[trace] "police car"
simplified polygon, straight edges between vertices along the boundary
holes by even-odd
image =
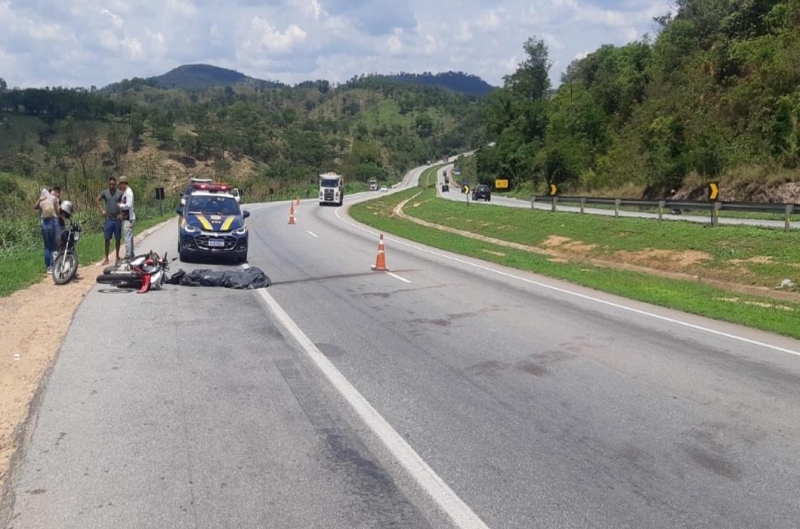
[[[250,212],[240,209],[239,202],[233,194],[231,186],[223,183],[194,182],[192,193],[186,197],[186,204],[177,208],[176,213],[180,216],[178,231],[178,251],[181,261],[187,261],[194,257],[211,256],[220,256],[233,257],[241,263],[247,260],[249,236],[244,219],[250,216]]]

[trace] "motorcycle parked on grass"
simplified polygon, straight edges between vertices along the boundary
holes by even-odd
[[[65,284],[72,280],[76,275],[78,268],[78,258],[76,250],[76,243],[81,239],[81,228],[79,224],[72,220],[73,206],[70,201],[64,201],[61,205],[61,211],[64,217],[69,220],[69,226],[64,229],[59,235],[62,242],[62,247],[53,254],[52,267],[52,275],[55,283],[61,285]]]
[[[103,273],[96,278],[97,283],[111,285],[121,288],[132,288],[137,289],[138,293],[145,293],[151,290],[160,290],[167,279],[166,275],[171,261],[175,261],[177,257],[169,261],[166,252],[162,257],[152,250],[146,254],[136,256],[129,262],[110,266],[105,268]]]

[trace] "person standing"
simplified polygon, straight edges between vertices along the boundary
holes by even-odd
[[[116,261],[120,261],[120,246],[122,227],[122,223],[120,217],[120,210],[118,204],[122,198],[123,192],[117,188],[117,180],[113,177],[108,178],[108,188],[102,191],[96,198],[96,202],[104,217],[104,222],[103,229],[105,244],[105,258],[102,264],[106,266],[109,262],[108,257],[111,237],[115,237]]]
[[[60,214],[57,198],[47,189],[43,189],[33,208],[39,212],[40,226],[44,244],[44,258],[46,269],[46,273],[52,273],[52,258],[54,253],[57,249],[57,244],[56,240],[58,225],[58,217]]]
[[[126,258],[129,262],[134,256],[134,234],[133,232],[136,218],[134,207],[134,193],[128,184],[127,177],[121,175],[119,182],[121,189],[123,193],[122,198],[119,204],[120,212],[120,216],[122,223],[122,230],[126,248]]]

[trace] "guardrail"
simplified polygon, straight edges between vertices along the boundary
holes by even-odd
[[[714,226],[718,226],[719,211],[742,211],[784,214],[785,231],[791,231],[791,217],[794,211],[800,211],[800,205],[787,203],[735,202],[705,201],[654,200],[609,198],[577,196],[543,195],[531,195],[531,208],[533,209],[537,200],[551,203],[551,211],[556,212],[559,203],[580,205],[580,213],[583,214],[586,205],[607,205],[614,206],[615,217],[619,217],[619,211],[621,207],[628,206],[658,209],[658,220],[663,220],[664,209],[695,210],[704,210],[709,212],[710,224]]]

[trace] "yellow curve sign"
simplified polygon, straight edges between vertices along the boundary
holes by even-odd
[[[718,183],[716,182],[712,182],[708,184],[708,196],[710,201],[716,201],[718,197],[719,190]]]
[[[556,185],[551,183],[550,186],[550,195],[553,196],[557,194],[558,189]]]

